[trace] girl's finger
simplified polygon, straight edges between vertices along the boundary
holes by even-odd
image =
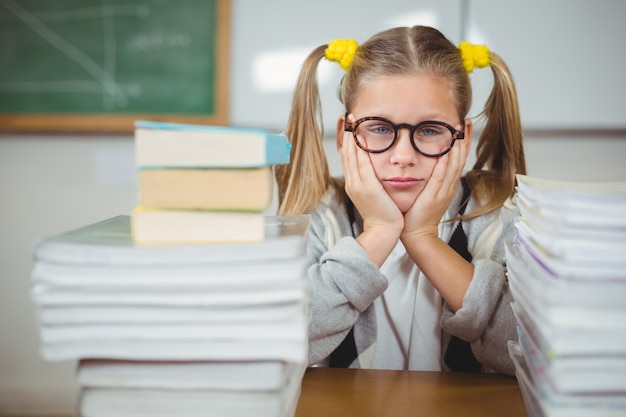
[[[346,185],[349,190],[359,189],[362,182],[358,158],[359,158],[359,153],[352,132],[346,131],[344,133],[342,145],[342,163],[344,171],[344,177]],[[351,120],[352,115],[348,115],[346,120]]]

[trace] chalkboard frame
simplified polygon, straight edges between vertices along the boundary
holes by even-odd
[[[231,10],[231,0],[217,0],[215,37],[216,41],[216,55],[214,107],[213,113],[204,115],[192,115],[143,113],[121,114],[116,113],[80,114],[17,113],[10,113],[0,114],[0,132],[44,134],[68,134],[76,133],[99,134],[129,134],[133,132],[135,120],[148,120],[217,125],[227,125],[229,121],[229,93]]]

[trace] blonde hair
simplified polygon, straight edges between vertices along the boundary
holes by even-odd
[[[434,28],[421,26],[395,28],[378,33],[359,46],[351,65],[344,76],[340,85],[339,98],[349,113],[362,86],[383,76],[408,75],[432,75],[447,78],[460,120],[465,120],[471,107],[472,91],[470,81],[459,49]],[[290,164],[276,166],[275,171],[278,188],[279,214],[286,215],[309,213],[314,209],[329,186],[341,187],[341,181],[331,177],[323,146],[324,131],[321,119],[321,105],[316,75],[318,64],[323,57],[327,46],[323,45],[315,49],[305,60],[294,92],[292,107],[285,132],[292,144]],[[486,120],[477,145],[477,162],[466,174],[473,195],[482,205],[464,217],[473,217],[498,209],[515,191],[515,173],[526,174],[521,125],[517,96],[513,79],[507,66],[498,55],[491,52],[491,67],[494,77],[493,89],[480,116]]]

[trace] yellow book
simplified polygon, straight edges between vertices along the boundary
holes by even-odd
[[[222,169],[140,169],[138,175],[139,201],[140,206],[157,208],[178,209],[220,210],[241,210],[262,211],[269,207],[273,198],[274,181],[271,167],[260,168]]]
[[[257,242],[264,240],[265,236],[264,213],[259,211],[216,211],[194,210],[165,210],[136,207],[132,215],[131,229],[133,241],[137,243],[158,244],[185,244],[218,243]]]

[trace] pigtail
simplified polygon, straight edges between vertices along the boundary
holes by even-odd
[[[278,192],[278,215],[294,215],[308,213],[316,207],[331,181],[330,173],[323,145],[324,132],[322,122],[322,111],[316,74],[319,62],[324,56],[326,45],[317,48],[309,55],[303,64],[294,93],[292,106],[285,133],[292,145],[290,163],[285,165],[276,165],[275,170]]]
[[[523,139],[518,100],[515,85],[511,74],[505,62],[496,54],[492,52],[490,66],[494,76],[494,84],[490,95],[480,116],[485,119],[485,125],[478,142],[476,152],[477,160],[471,170],[466,173],[467,180],[475,197],[483,203],[480,208],[471,213],[468,217],[474,217],[499,208],[515,191],[515,174],[526,174],[525,158],[523,146]]]

